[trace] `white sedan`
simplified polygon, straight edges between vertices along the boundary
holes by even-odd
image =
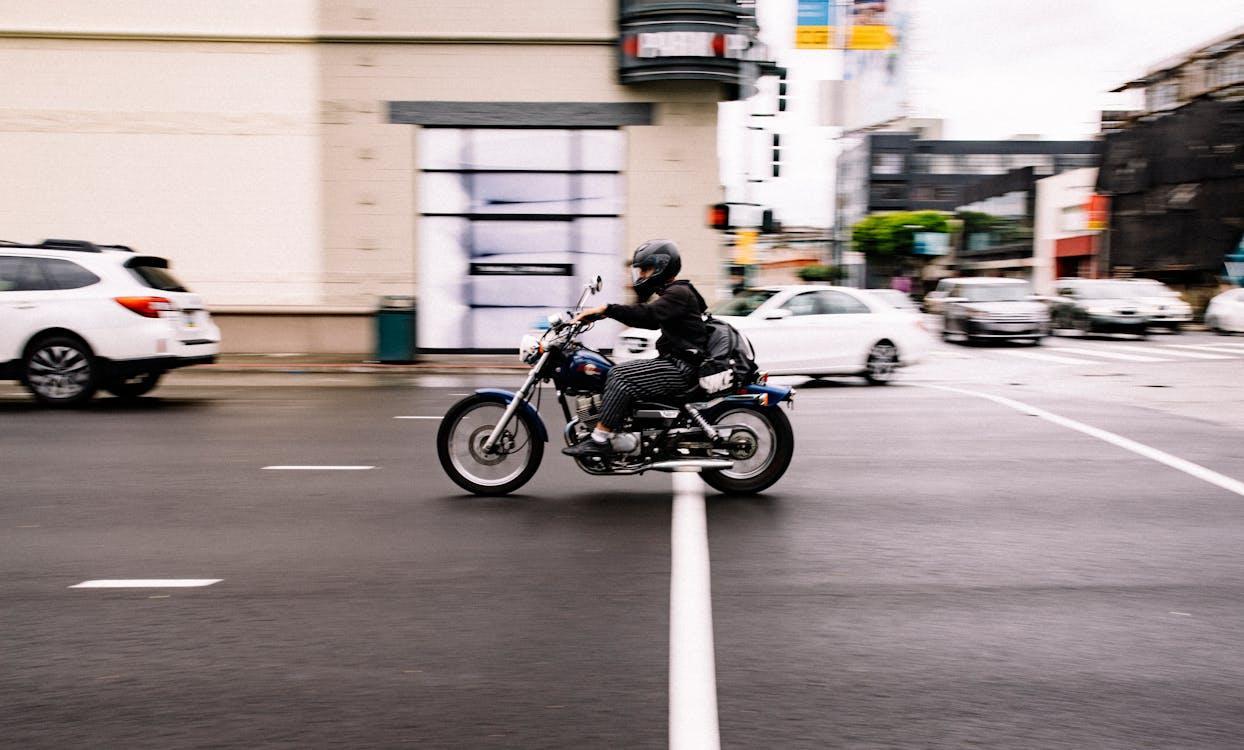
[[[729,323],[745,334],[754,346],[758,368],[772,375],[804,375],[814,377],[833,375],[862,375],[872,384],[885,384],[893,378],[896,368],[922,361],[934,342],[920,316],[900,311],[867,290],[819,285],[801,285],[749,289],[712,307],[711,314]],[[612,356],[618,362],[655,357],[659,331],[628,327],[620,334]]]
[[[1207,327],[1211,330],[1219,333],[1238,332],[1244,332],[1244,288],[1228,290],[1217,295],[1210,302],[1205,313],[1205,320]]]

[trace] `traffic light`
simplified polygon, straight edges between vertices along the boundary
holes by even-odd
[[[778,68],[779,77],[778,84],[777,109],[780,113],[787,110],[787,80],[786,75],[788,71],[784,68]]]
[[[720,230],[728,229],[731,227],[729,206],[725,203],[718,203],[710,206],[708,212],[708,223],[713,229]]]
[[[772,176],[776,178],[780,176],[781,153],[781,136],[777,133],[772,133]]]

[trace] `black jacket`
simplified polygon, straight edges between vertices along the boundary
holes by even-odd
[[[660,329],[662,334],[655,344],[660,355],[674,357],[697,367],[702,360],[707,343],[708,332],[702,317],[707,307],[703,298],[689,281],[679,280],[669,284],[656,293],[655,297],[648,302],[628,305],[608,304],[603,315],[629,326],[647,329]]]

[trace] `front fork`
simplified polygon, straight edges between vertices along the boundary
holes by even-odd
[[[532,368],[525,383],[515,394],[506,408],[499,422],[494,428],[482,446],[484,454],[493,454],[497,442],[500,438],[509,422],[521,404],[526,402],[531,391],[538,382],[552,352],[546,351]]]

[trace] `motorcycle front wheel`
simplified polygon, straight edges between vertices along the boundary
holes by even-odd
[[[707,417],[714,426],[727,425],[746,427],[756,438],[755,450],[747,458],[737,459],[731,469],[705,471],[702,475],[704,482],[723,493],[744,495],[759,493],[776,483],[786,471],[793,456],[794,444],[793,430],[787,417],[779,408],[765,408],[750,404],[725,404]]]
[[[443,469],[452,481],[471,493],[487,496],[504,495],[521,487],[534,475],[542,459],[544,444],[538,436],[539,430],[533,417],[524,409],[517,410],[491,452],[484,451],[483,447],[492,431],[499,422],[507,406],[506,401],[497,396],[478,394],[459,401],[443,416],[437,436],[438,456]]]

